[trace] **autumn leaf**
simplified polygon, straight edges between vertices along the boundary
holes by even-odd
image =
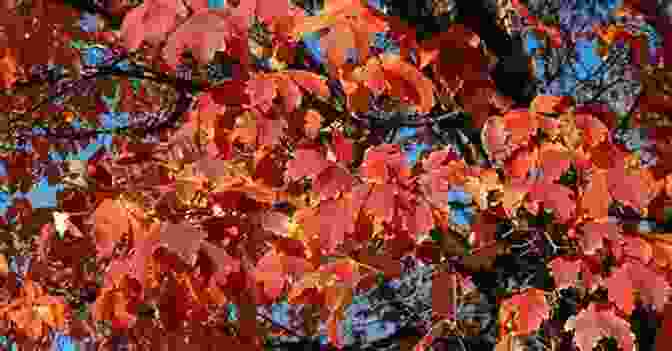
[[[203,242],[200,247],[215,265],[215,270],[212,278],[210,282],[211,286],[217,286],[215,284],[226,285],[227,279],[230,273],[240,272],[240,264],[241,264],[239,260],[229,255],[224,248],[216,246],[208,242]]]
[[[297,180],[304,177],[309,177],[314,179],[313,184],[314,191],[319,194],[321,199],[326,199],[334,197],[339,193],[351,188],[353,183],[354,179],[348,170],[343,165],[347,159],[340,159],[340,157],[352,158],[352,154],[351,147],[348,146],[349,142],[344,139],[339,139],[335,138],[336,145],[335,145],[339,158],[330,160],[326,156],[322,147],[314,144],[306,144],[299,146],[295,152],[295,158],[288,161],[286,175],[291,180]]]
[[[241,59],[241,63],[248,62],[244,58],[242,50],[247,48],[247,41],[244,32],[247,28],[247,23],[239,17],[233,16],[227,10],[218,10],[204,9],[194,14],[171,34],[162,52],[168,65],[174,69],[178,65],[180,56],[185,48],[191,49],[196,59],[203,64],[210,62],[214,57],[216,51],[223,51]],[[244,44],[242,48],[238,48],[240,41]],[[161,17],[160,23],[164,23],[166,19]]]
[[[572,286],[576,286],[577,281],[579,281],[579,273],[581,270],[581,262],[578,260],[571,260],[564,257],[557,257],[547,264],[551,270],[555,283],[556,289],[564,289]]]
[[[168,251],[176,253],[186,263],[190,265],[193,264],[197,257],[196,255],[206,234],[187,222],[175,223],[163,223],[159,236],[159,240],[154,248],[165,247]]]
[[[504,330],[509,330],[516,335],[528,335],[539,328],[543,320],[549,318],[549,314],[551,310],[545,299],[545,292],[535,288],[529,288],[523,292],[514,295],[501,303],[499,313],[499,318],[500,328]]]
[[[400,56],[386,54],[381,57],[382,68],[385,72],[386,77],[403,80],[415,90],[415,94],[409,97],[418,107],[418,112],[423,113],[428,113],[435,104],[434,89],[433,83],[426,77],[415,67],[408,63],[402,61]]]
[[[180,2],[173,0],[155,0],[145,2],[130,11],[124,16],[124,20],[121,27],[121,35],[124,43],[129,50],[136,50],[144,40],[152,44],[157,44],[164,39],[167,34],[176,28],[178,17],[186,16],[186,7]]]
[[[607,177],[607,172],[603,170],[595,170],[591,176],[590,180],[580,198],[580,210],[587,216],[595,219],[606,218],[608,215],[608,211],[611,201],[611,196],[609,192],[609,187]]]
[[[615,338],[620,347],[625,351],[634,351],[634,345],[635,337],[630,328],[630,324],[615,313],[614,309],[599,309],[593,302],[587,308],[579,312],[577,316],[569,320],[565,326],[565,330],[575,330],[575,342],[581,351],[591,351],[602,338],[611,337]]]
[[[19,68],[12,49],[10,48],[0,49],[1,54],[0,55],[0,88],[7,89],[14,85],[18,78],[17,74]]]
[[[46,334],[47,328],[59,329],[65,327],[65,321],[70,312],[68,306],[62,297],[57,297],[46,294],[41,286],[34,281],[27,279],[21,288],[19,297],[13,300],[10,304],[0,307],[0,315],[16,323],[17,328],[23,332],[27,336],[33,339],[38,339]]]
[[[604,286],[608,288],[609,299],[615,303],[624,313],[630,315],[635,307],[635,291],[638,295],[642,302],[647,305],[651,304],[655,306],[657,310],[663,310],[668,299],[670,288],[669,284],[663,275],[646,266],[641,261],[635,260],[633,261],[628,261],[612,272],[610,276],[604,280]]]
[[[131,227],[126,212],[118,202],[112,199],[105,199],[96,209],[93,215],[95,223],[96,244],[99,256],[106,256],[111,255],[115,244],[120,241],[124,233],[128,233]]]
[[[282,292],[289,274],[294,274],[300,276],[305,273],[313,270],[312,265],[303,258],[287,256],[275,250],[271,250],[264,255],[257,263],[254,275],[256,280],[264,284],[264,292],[270,299],[275,300]]]

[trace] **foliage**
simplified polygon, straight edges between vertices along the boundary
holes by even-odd
[[[636,340],[630,320],[640,306],[653,306],[663,321],[659,340],[670,334],[669,271],[672,264],[669,235],[637,226],[641,219],[667,224],[671,202],[669,97],[655,88],[670,72],[643,59],[647,42],[618,26],[599,27],[597,33],[608,46],[622,39],[637,50],[633,65],[645,85],[642,108],[628,117],[631,129],[647,129],[648,144],[634,148],[618,139],[624,122],[602,104],[579,105],[569,96],[537,95],[526,108],[513,108],[510,99],[498,92],[489,72],[491,55],[474,29],[458,23],[422,42],[410,26],[358,0],[326,0],[324,9],[312,17],[288,1],[241,1],[238,5],[191,0],[147,0],[137,6],[117,0],[93,19],[88,15],[78,22],[75,8],[49,0],[28,4],[3,3],[2,20],[18,24],[3,34],[0,79],[4,91],[0,137],[13,148],[0,155],[7,166],[6,184],[25,191],[44,175],[63,185],[56,211],[37,211],[26,198],[14,197],[1,226],[13,238],[3,243],[10,253],[31,256],[30,270],[22,277],[1,257],[0,332],[12,336],[22,349],[45,347],[49,329],[95,338],[102,347],[113,347],[123,335],[141,348],[156,349],[170,342],[178,349],[208,350],[225,343],[244,350],[259,350],[276,336],[314,337],[323,321],[330,345],[344,349],[344,315],[356,296],[402,274],[402,258],[410,256],[432,266],[432,317],[414,327],[418,335],[409,346],[421,351],[458,330],[459,305],[478,295],[482,274],[495,271],[499,259],[522,247],[545,259],[554,284],[498,291],[498,350],[514,349],[521,338],[542,330],[549,343],[559,346],[568,339],[585,351],[611,336],[624,351],[634,350]],[[72,154],[102,131],[101,112],[130,112],[128,125],[113,129],[113,153],[101,149],[87,162],[59,162],[51,157],[53,151]],[[517,0],[511,4],[551,49],[563,45],[555,20],[538,20]],[[401,146],[390,141],[402,127],[415,127],[424,150],[409,163]],[[280,326],[260,311],[280,300],[299,307],[292,319],[293,330]],[[323,68],[308,62],[301,39],[317,31],[324,56]],[[469,195],[461,206],[474,208],[470,226],[459,225],[450,215],[456,210],[455,188]],[[577,311],[571,316],[559,316],[559,296],[570,288],[577,293]],[[371,49],[373,35],[386,30],[397,44],[399,53]],[[30,51],[37,44],[47,47],[48,66]],[[106,24],[103,15],[124,18],[118,31]],[[655,162],[643,161],[643,148],[653,155]]]

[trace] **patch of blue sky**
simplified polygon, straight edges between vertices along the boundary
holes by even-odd
[[[45,179],[41,179],[28,193],[24,194],[19,193],[14,196],[28,198],[34,208],[45,207],[52,207],[56,206],[56,192],[63,189],[62,185],[51,186]],[[85,148],[78,153],[67,156],[64,158],[53,152],[50,155],[52,159],[59,160],[69,159],[78,160],[87,160],[97,151],[99,147],[108,147],[111,143],[112,139],[111,135],[98,135],[96,142],[91,143]],[[101,116],[103,128],[113,128],[125,125],[128,121],[128,113],[122,113],[116,114],[110,113],[106,113]],[[12,197],[4,193],[0,193],[0,214],[3,214],[12,201]],[[0,162],[0,174],[6,174],[5,165]],[[78,121],[73,121],[73,125],[77,128],[79,125]]]
[[[546,66],[545,61],[539,57],[535,57],[536,69],[537,78],[545,82],[547,89],[552,87],[557,89],[552,89],[553,94],[573,95],[578,81],[576,80],[586,80],[598,73],[603,61],[597,54],[597,39],[587,40],[582,38],[576,41],[576,50],[577,62],[573,68],[576,72],[576,78],[570,67],[562,67],[563,72],[557,82],[548,82],[544,81]],[[526,37],[526,50],[529,55],[536,49],[544,46],[534,33],[529,33]]]
[[[271,317],[273,321],[282,325],[286,327],[290,327],[290,323],[289,310],[290,306],[287,302],[275,303],[271,308]]]
[[[51,348],[51,351],[78,351],[78,348],[74,342],[73,338],[68,335],[65,335],[61,333],[53,333],[53,340]]]
[[[472,201],[471,194],[464,191],[463,187],[457,186],[453,186],[448,193],[448,201],[452,203],[459,203],[461,206],[451,206],[451,218],[456,224],[461,225],[468,225],[472,223],[472,219],[474,214],[474,210],[473,206],[468,206]]]
[[[82,12],[80,18],[78,22],[80,27],[82,31],[92,33],[90,32],[95,32],[97,29],[97,19],[95,15],[89,12]]]
[[[412,143],[405,147],[405,154],[408,162],[411,167],[415,166],[415,165],[419,158],[422,153],[423,152],[430,149],[430,145],[422,143],[416,144],[418,143]]]
[[[472,200],[471,194],[465,192],[463,187],[459,186],[454,186],[449,190],[448,195],[448,201],[451,202],[458,202],[464,204],[469,204]]]
[[[320,46],[320,37],[319,33],[313,32],[304,35],[302,39],[303,43],[309,54],[315,62],[322,63],[325,57],[324,56],[322,50]]]
[[[410,138],[415,136],[417,132],[417,128],[407,127],[401,127],[398,131],[398,138],[404,139],[406,138]]]
[[[225,5],[226,1],[224,0],[208,0],[208,8],[214,9],[219,8],[223,8]]]

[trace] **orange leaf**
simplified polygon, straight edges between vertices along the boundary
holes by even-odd
[[[392,77],[406,82],[415,89],[416,95],[412,97],[416,105],[418,105],[418,111],[422,113],[428,113],[435,104],[434,89],[432,81],[428,78],[414,66],[402,60],[400,56],[391,54],[386,54],[381,56],[382,67],[385,71],[386,75],[391,75]]]
[[[17,66],[17,62],[14,55],[13,50],[9,49],[4,49],[2,55],[0,55],[0,88],[7,89],[11,87],[18,80],[17,73],[19,72]]]
[[[575,319],[568,321],[565,329],[575,329],[575,342],[581,351],[591,351],[596,344],[604,337],[614,337],[620,347],[625,351],[632,351],[635,349],[634,345],[635,337],[631,330],[629,322],[618,316],[613,308],[607,309],[597,309],[595,304],[591,303],[589,307],[579,312]]]
[[[5,255],[4,254],[0,254],[0,276],[5,277],[7,277],[8,276],[10,271],[9,267],[8,262]]]
[[[510,322],[511,331],[516,335],[528,335],[539,328],[543,320],[548,318],[551,310],[545,299],[545,291],[534,288],[528,288],[523,292],[515,295],[502,302],[500,306],[500,323],[502,328],[508,328]]]
[[[115,243],[122,239],[123,234],[129,232],[130,226],[126,211],[122,208],[118,202],[112,199],[105,199],[94,212],[93,216],[95,225],[96,243],[99,256],[106,256],[112,253]]]
[[[305,132],[306,136],[312,139],[317,138],[319,131],[321,127],[322,118],[321,114],[317,111],[313,109],[310,109],[305,112],[304,116],[305,124]]]
[[[580,198],[580,207],[584,215],[596,219],[606,218],[608,215],[608,211],[611,200],[608,187],[607,174],[606,170],[595,169],[586,188],[586,189]]]

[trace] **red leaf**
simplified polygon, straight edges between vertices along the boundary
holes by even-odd
[[[295,154],[295,158],[287,162],[287,169],[286,174],[289,179],[296,180],[306,177],[314,177],[323,172],[330,164],[320,153],[319,149],[313,145],[307,145],[296,149]]]
[[[650,243],[643,239],[639,237],[630,235],[623,235],[624,243],[623,250],[625,255],[631,259],[640,260],[643,264],[647,264],[653,260],[654,254],[653,248]]]
[[[402,60],[400,56],[386,54],[381,57],[382,63],[382,67],[387,76],[392,76],[389,78],[394,78],[404,80],[416,90],[416,94],[413,98],[415,103],[418,107],[418,112],[425,113],[429,113],[431,109],[435,104],[434,87],[432,81],[428,78],[414,66]]]
[[[347,165],[352,162],[353,156],[353,142],[345,137],[342,132],[336,129],[333,129],[332,134],[332,141],[336,155],[337,160],[343,164],[343,165]]]
[[[574,116],[574,121],[577,127],[583,130],[584,145],[591,147],[595,146],[606,140],[608,136],[608,128],[601,120],[591,114],[585,113],[576,113]]]
[[[507,328],[509,323],[511,323],[511,331],[517,335],[527,335],[533,332],[539,328],[543,320],[548,318],[551,310],[550,306],[547,304],[544,291],[533,288],[529,288],[523,292],[515,295],[502,302],[500,306],[500,315],[499,319],[501,328]]]
[[[642,264],[642,261],[628,261],[616,270],[612,272],[608,278],[604,280],[604,286],[608,288],[609,298],[612,301],[624,312],[630,316],[634,308],[635,300],[635,292],[638,292],[642,302],[645,304],[654,304],[657,311],[662,311],[668,298],[670,286],[666,280],[664,275],[653,270]]]
[[[275,80],[263,75],[261,75],[247,81],[245,92],[250,96],[250,104],[243,106],[246,108],[258,107],[262,113],[268,113],[273,102],[277,95]]]
[[[599,169],[594,169],[591,176],[588,184],[587,184],[583,193],[580,197],[580,207],[584,215],[591,217],[594,219],[606,218],[608,215],[608,211],[611,201],[611,196],[608,189],[608,185],[607,172]]]
[[[591,221],[582,225],[583,238],[580,241],[584,254],[592,255],[604,247],[604,240],[608,240],[616,242],[621,241],[620,227],[617,223],[605,222],[595,222]]]
[[[573,191],[563,185],[554,183],[550,184],[546,183],[535,183],[530,190],[530,201],[536,201],[543,202],[545,207],[552,209],[559,220],[566,222],[570,220],[574,214],[576,205]]]
[[[549,262],[549,268],[550,268],[555,281],[555,285],[557,289],[562,289],[575,286],[579,278],[579,273],[581,270],[581,265],[579,260],[570,260],[564,257],[558,257]]]
[[[268,23],[273,21],[274,19],[289,15],[290,11],[290,5],[288,0],[266,1],[262,0],[258,0],[256,10],[256,14],[260,21],[264,23]]]
[[[636,209],[640,209],[646,207],[652,198],[653,195],[641,175],[636,172],[627,171],[619,161],[614,167],[610,168],[607,179],[608,179],[609,191],[613,197],[613,198],[626,204],[630,205]]]
[[[320,145],[304,144],[295,151],[295,159],[287,161],[287,167],[286,176],[292,180],[297,180],[303,177],[309,177],[314,179],[313,184],[313,190],[323,199],[331,198],[337,195],[341,191],[345,191],[352,188],[354,178],[345,168],[336,162],[324,158]],[[340,147],[341,152],[347,151],[347,148],[342,145]]]
[[[591,303],[588,308],[579,312],[572,326],[568,320],[568,325],[564,329],[575,329],[575,342],[581,351],[592,351],[594,346],[604,337],[614,337],[620,346],[625,351],[633,351],[635,338],[631,331],[629,323],[614,313],[614,309],[602,310],[598,310],[595,304]]]
[[[270,299],[274,300],[281,294],[285,284],[285,270],[283,264],[283,257],[279,255],[275,250],[271,250],[264,255],[258,262],[254,274],[256,280],[263,283],[265,293]]]
[[[541,168],[543,171],[543,178],[545,182],[554,182],[560,178],[569,168],[571,163],[571,155],[569,150],[561,144],[555,143],[543,143],[539,149],[539,156],[541,163]]]
[[[205,253],[212,261],[215,265],[216,269],[211,283],[218,283],[221,285],[226,285],[227,277],[230,273],[240,272],[241,264],[239,260],[229,255],[224,248],[219,247],[207,242],[203,242],[202,247]]]
[[[135,50],[139,47],[144,39],[151,44],[157,44],[163,40],[167,34],[175,29],[178,15],[182,16],[186,15],[187,10],[180,1],[170,0],[153,0],[145,2],[129,11],[125,16],[121,28],[121,35],[124,41],[125,46],[130,50]]]
[[[346,191],[352,188],[354,180],[353,176],[348,171],[341,167],[335,165],[326,168],[313,182],[313,188],[316,193],[320,194],[320,199],[326,199],[334,197],[340,192]]]
[[[155,247],[155,249],[159,246],[163,246],[170,251],[175,253],[189,265],[192,265],[196,259],[196,255],[206,235],[204,231],[198,229],[187,222],[175,223],[165,222],[162,226],[159,236],[159,240]]]
[[[227,51],[234,57],[238,57],[244,62],[242,53],[236,52],[230,52],[230,49],[241,50],[232,41],[238,41],[245,36],[243,31],[247,29],[245,21],[232,15],[223,9],[204,9],[194,14],[171,34],[163,50],[163,56],[166,62],[174,70],[180,62],[179,58],[185,48],[191,49],[195,57],[200,63],[205,64],[212,60],[216,50]],[[142,31],[143,27],[134,29]]]
[[[305,71],[299,70],[288,70],[284,72],[286,74],[308,93],[315,94],[319,97],[325,99],[330,97],[330,92],[329,88],[327,84],[327,80],[319,75],[312,72]]]
[[[405,178],[410,176],[410,171],[406,159],[402,153],[399,145],[395,144],[382,144],[367,150],[365,158],[361,166],[361,174],[372,182],[384,184],[389,182],[390,177],[394,176]]]
[[[342,244],[344,240],[346,232],[352,233],[354,230],[354,220],[350,208],[347,207],[345,202],[342,198],[338,199],[324,200],[320,202],[319,213],[319,217],[320,227],[319,225],[320,246],[325,253],[331,253],[335,251],[338,245]]]
[[[119,205],[117,201],[110,199],[105,199],[100,204],[93,215],[95,226],[96,244],[99,257],[111,255],[115,244],[121,239],[124,234],[129,232],[130,228],[130,224],[127,216],[127,212]]]
[[[562,113],[566,112],[569,107],[573,104],[572,98],[568,96],[540,95],[539,95],[534,98],[529,109],[537,113]]]

